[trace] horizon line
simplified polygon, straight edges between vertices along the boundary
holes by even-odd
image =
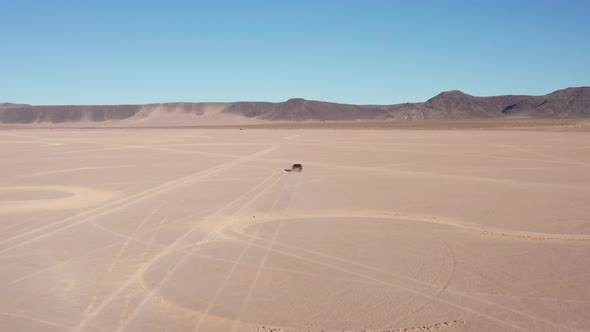
[[[366,106],[386,106],[399,105],[411,103],[423,103],[441,94],[451,92],[459,92],[468,96],[485,98],[490,97],[515,96],[522,96],[541,97],[560,91],[571,89],[577,89],[590,88],[590,85],[584,85],[582,86],[572,86],[551,91],[544,94],[512,94],[490,95],[473,95],[458,89],[445,90],[423,101],[410,101],[395,103],[346,103],[333,101],[314,99],[310,99],[299,97],[292,97],[285,100],[279,101],[249,100],[219,101],[166,101],[158,102],[136,103],[131,103],[81,104],[34,104],[6,101],[0,102],[0,105],[7,104],[29,106],[125,106],[148,105],[173,104],[220,104],[243,103],[283,103],[292,100],[301,99],[307,101],[314,101],[345,105]]]

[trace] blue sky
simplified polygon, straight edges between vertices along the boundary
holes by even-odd
[[[102,0],[98,1],[0,0],[0,102],[15,102],[36,104],[110,104],[179,101],[228,101],[249,100],[282,101],[293,97],[359,104],[385,104],[425,100],[445,90],[457,89],[476,95],[519,94],[544,94],[565,87],[590,85],[590,1],[392,1],[144,1]]]

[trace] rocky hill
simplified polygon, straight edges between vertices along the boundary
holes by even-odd
[[[486,97],[476,97],[457,91],[444,92],[423,103],[413,103],[387,106],[383,108],[388,110],[387,118],[410,120],[416,120],[431,119],[435,120],[456,119],[478,119],[512,117],[549,118],[572,118],[577,117],[581,118],[590,117],[590,87],[580,87],[561,90],[542,96],[521,96],[513,95]]]

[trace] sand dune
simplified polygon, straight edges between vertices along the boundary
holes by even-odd
[[[283,332],[540,331],[584,331],[590,329],[587,257],[590,253],[589,148],[587,131],[411,130],[341,130],[129,129],[1,129],[0,150],[4,158],[0,169],[0,331],[220,331]],[[163,123],[171,112],[190,118],[209,116],[212,123],[226,106],[209,104],[194,108],[154,106],[138,110],[132,122]],[[303,164],[303,173],[283,171],[295,162]]]

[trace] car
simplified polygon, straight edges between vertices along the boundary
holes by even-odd
[[[302,172],[303,169],[301,164],[293,164],[292,169],[290,169],[294,172]]]

